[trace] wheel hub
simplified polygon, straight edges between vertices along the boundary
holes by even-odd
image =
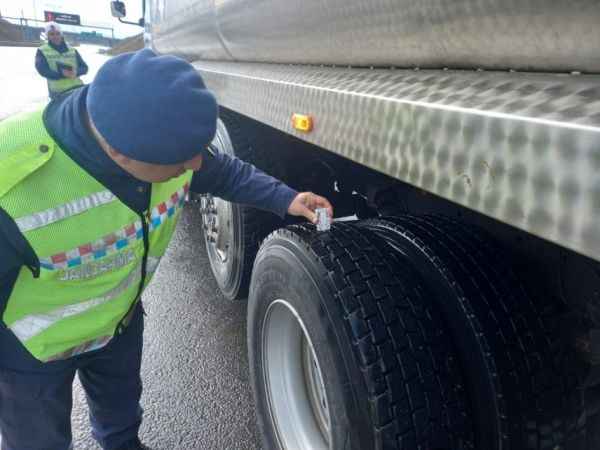
[[[202,214],[205,237],[210,251],[216,256],[222,264],[226,263],[229,258],[232,236],[232,231],[231,226],[232,216],[231,207],[229,203],[209,195],[205,195],[201,197],[201,205],[200,210]]]

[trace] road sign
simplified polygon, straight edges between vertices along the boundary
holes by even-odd
[[[60,24],[75,25],[81,25],[80,16],[75,14],[70,14],[58,12],[50,11],[44,11],[45,21],[48,22],[53,21]]]

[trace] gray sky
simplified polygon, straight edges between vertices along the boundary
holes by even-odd
[[[75,14],[80,14],[82,25],[113,27],[115,31],[115,37],[124,37],[139,33],[143,30],[141,27],[122,24],[110,14],[110,0],[0,0],[0,13],[4,16],[20,17],[23,15],[28,18],[44,20],[44,10]],[[127,20],[136,22],[141,17],[142,7],[142,0],[124,0],[127,8]],[[81,28],[62,25],[64,29],[70,31],[82,31]]]

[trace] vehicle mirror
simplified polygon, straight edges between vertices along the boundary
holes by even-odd
[[[113,17],[122,18],[126,16],[126,7],[124,2],[120,1],[111,1],[111,13]]]

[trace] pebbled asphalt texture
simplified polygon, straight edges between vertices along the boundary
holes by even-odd
[[[146,313],[142,375],[144,386],[142,403],[145,413],[141,431],[141,440],[153,450],[260,450],[249,378],[246,343],[246,302],[230,302],[223,298],[211,273],[200,228],[200,215],[191,202],[184,209],[177,231],[153,281],[143,296]],[[75,450],[95,450],[100,449],[91,436],[83,391],[77,382],[74,393],[73,430]]]

